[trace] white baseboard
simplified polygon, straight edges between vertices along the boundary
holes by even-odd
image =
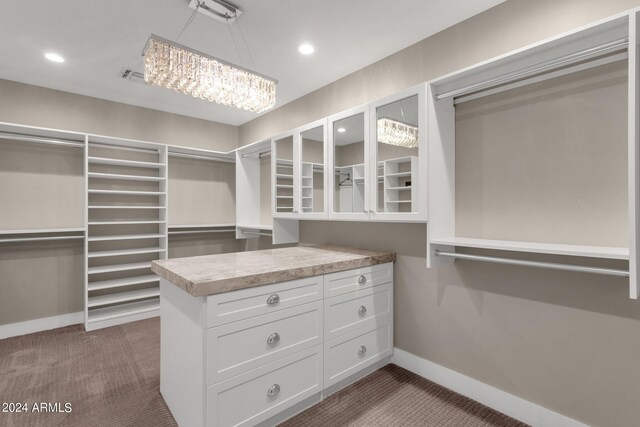
[[[586,425],[577,421],[536,404],[518,397],[462,374],[397,348],[395,348],[391,362],[416,374],[503,413],[530,425],[537,427],[586,427]]]
[[[27,334],[42,331],[63,327],[75,324],[82,324],[84,321],[84,312],[75,312],[77,313],[72,313],[49,317],[36,319],[4,325],[0,325],[0,339],[8,338]]]

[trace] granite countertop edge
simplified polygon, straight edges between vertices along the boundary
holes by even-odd
[[[151,265],[151,269],[154,273],[170,282],[195,297],[199,297],[255,287],[331,273],[396,261],[396,253],[375,253],[375,254],[356,259],[324,263],[308,266],[289,269],[280,269],[269,272],[214,280],[195,283],[189,280],[154,261]]]

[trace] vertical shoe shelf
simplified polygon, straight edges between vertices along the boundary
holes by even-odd
[[[383,198],[384,204],[383,212],[408,212],[417,211],[418,190],[418,181],[417,177],[418,163],[418,156],[407,156],[383,161],[383,184],[384,194]]]
[[[167,147],[159,145],[111,138],[89,136],[86,150],[87,190],[86,232],[85,329],[91,330],[155,316],[159,314],[159,279],[150,270],[151,261],[167,258]]]
[[[286,212],[290,213],[293,212],[293,201],[294,197],[293,192],[294,185],[293,166],[293,161],[284,159],[277,159],[277,168],[275,176],[276,182],[276,212]]]

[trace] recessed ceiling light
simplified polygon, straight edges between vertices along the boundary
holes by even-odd
[[[305,55],[309,55],[313,53],[315,49],[314,48],[311,44],[305,43],[303,44],[301,44],[298,49],[300,53]]]
[[[58,54],[51,52],[49,52],[44,55],[46,59],[50,60],[50,61],[58,63],[62,63],[65,61],[63,57]]]
[[[338,128],[337,130],[339,133],[343,133],[347,131],[346,130],[344,127],[340,127],[342,128]]]

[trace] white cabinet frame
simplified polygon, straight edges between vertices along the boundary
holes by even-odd
[[[369,221],[372,215],[369,211],[373,209],[370,198],[370,186],[371,186],[369,169],[370,157],[370,126],[369,105],[367,104],[332,115],[328,117],[328,147],[329,193],[329,218],[333,220],[346,220]],[[364,207],[363,212],[334,212],[335,171],[334,129],[334,122],[363,113],[364,121],[364,166],[365,174]]]
[[[420,84],[374,102],[370,104],[370,125],[369,136],[372,140],[369,144],[369,166],[368,170],[370,210],[371,220],[378,221],[413,222],[427,222],[427,188],[428,184],[427,169],[427,133],[426,84]],[[377,169],[378,164],[377,118],[377,108],[411,97],[418,95],[418,126],[419,130],[418,137],[419,154],[418,159],[418,171],[417,178],[412,174],[412,186],[418,186],[417,191],[411,193],[417,195],[417,200],[412,200],[412,212],[378,212]],[[418,205],[417,209],[413,209],[414,204]]]
[[[294,130],[294,201],[298,201],[298,208],[295,217],[299,219],[327,219],[329,216],[329,176],[330,170],[328,166],[328,124],[327,117],[319,120],[309,123]],[[323,129],[323,212],[304,212],[302,205],[302,156],[303,152],[302,141],[302,133],[321,126]],[[297,155],[295,155],[296,151],[296,140],[297,142]],[[298,190],[296,198],[296,186]],[[297,162],[297,170],[295,165]]]

